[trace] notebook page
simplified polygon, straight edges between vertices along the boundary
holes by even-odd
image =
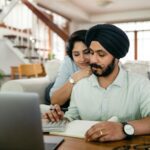
[[[95,121],[79,120],[75,120],[73,121],[72,121],[68,123],[65,131],[61,132],[50,132],[50,134],[59,135],[67,136],[71,137],[84,138],[85,136],[86,131],[95,124],[98,123],[100,123],[100,121]],[[117,122],[118,122],[118,118],[115,116],[114,116],[109,119],[108,120],[108,121]]]
[[[91,121],[79,120],[75,120],[67,124],[67,127],[65,131],[63,132],[50,132],[50,134],[59,135],[74,137],[80,138],[84,138],[86,131],[93,125],[99,122],[100,121]]]

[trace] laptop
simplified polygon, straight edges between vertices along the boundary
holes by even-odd
[[[0,93],[0,149],[3,150],[54,150],[64,141],[64,137],[54,136],[46,136],[48,137],[43,136],[41,124],[41,116],[39,106],[39,98],[37,94],[33,93]],[[44,142],[45,139],[45,144]]]

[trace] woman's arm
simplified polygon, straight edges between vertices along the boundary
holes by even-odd
[[[69,99],[70,99],[71,94],[73,86],[73,84],[69,82],[69,78],[67,81],[67,82],[54,92],[53,93],[51,97],[51,103],[53,104],[57,104],[62,105]],[[90,67],[88,67],[86,68],[76,72],[73,74],[71,76],[75,82],[75,83],[82,79],[83,78],[89,76],[91,74],[91,70]]]

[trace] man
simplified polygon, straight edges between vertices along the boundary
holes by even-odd
[[[88,120],[98,120],[103,121],[91,127],[87,132],[85,136],[87,141],[114,141],[132,137],[133,135],[137,135],[150,134],[150,81],[142,76],[125,71],[119,64],[119,59],[123,57],[127,54],[129,47],[129,41],[127,36],[122,30],[117,27],[113,25],[107,24],[103,24],[101,25],[97,25],[89,29],[86,38],[86,43],[90,50],[90,63],[93,74],[89,77],[82,80],[75,85],[72,92],[70,106],[69,110],[65,113],[65,117],[71,120],[79,119]],[[61,119],[63,115],[58,105],[55,106],[55,111],[47,113],[47,117],[53,121]],[[105,121],[113,116],[117,116],[120,122],[115,122]]]

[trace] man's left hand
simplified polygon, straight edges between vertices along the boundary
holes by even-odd
[[[104,121],[100,123],[98,123],[94,125],[86,132],[85,137],[87,141],[97,141],[101,142],[110,141],[114,141],[121,140],[125,138],[125,134],[123,133],[122,124],[117,122]]]

